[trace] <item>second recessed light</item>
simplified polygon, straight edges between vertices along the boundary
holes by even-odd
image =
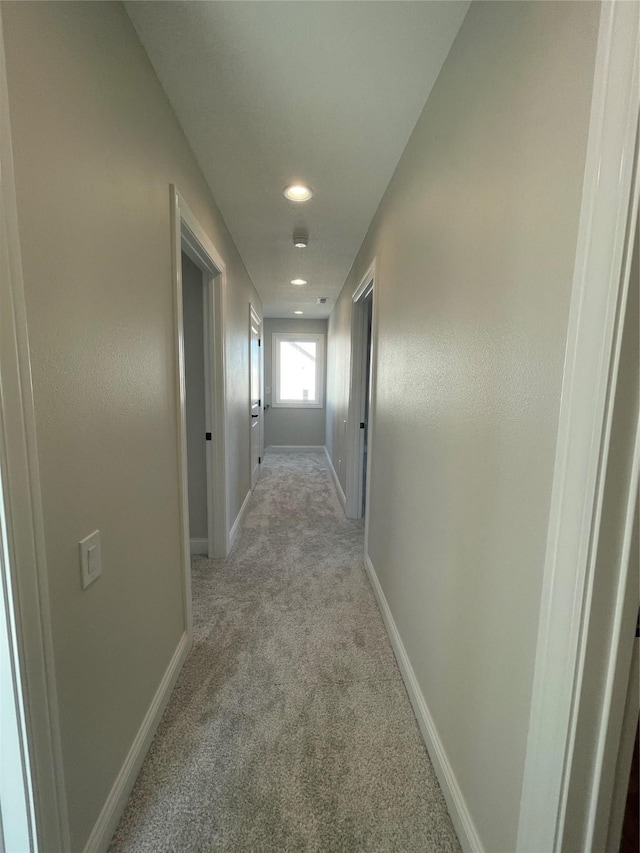
[[[303,279],[299,278],[291,280],[291,284],[294,285],[299,286],[306,285],[307,281]]]
[[[297,315],[302,315],[303,313],[303,311],[297,310],[293,312]]]

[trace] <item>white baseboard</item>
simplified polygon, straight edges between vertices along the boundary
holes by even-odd
[[[84,853],[106,853],[130,794],[183,664],[190,649],[191,641],[185,632],[181,638],[129,751],[85,846]]]
[[[208,555],[208,539],[204,538],[195,538],[190,540],[190,553],[193,555]]]
[[[339,480],[326,445],[324,451],[327,459],[339,500],[346,513],[346,497]]]
[[[325,450],[324,445],[312,446],[314,445],[270,445],[265,449],[265,453],[290,452],[322,452]]]
[[[369,556],[365,553],[365,564],[367,573],[386,627],[417,721],[447,804],[451,818],[459,838],[463,850],[467,853],[484,853],[484,849],[454,772],[439,736],[434,722],[419,684]]]
[[[246,496],[231,529],[229,535],[229,551],[230,551],[234,543],[250,498],[252,493],[249,491]]]

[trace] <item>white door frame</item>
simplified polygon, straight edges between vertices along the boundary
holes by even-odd
[[[0,766],[0,852],[7,850],[33,851],[34,847],[32,839],[37,836],[33,800],[33,786],[29,761],[29,743],[27,738],[22,685],[21,663],[18,651],[18,637],[16,628],[14,584],[7,544],[4,496],[1,492],[1,480],[7,478],[0,478],[0,742],[2,746]]]
[[[376,335],[376,304],[375,289],[376,263],[374,259],[352,294],[351,317],[351,343],[349,399],[347,421],[346,452],[346,499],[345,512],[348,518],[357,519],[362,518],[363,496],[362,492],[363,474],[363,431],[360,426],[364,409],[366,389],[366,354],[364,350],[366,337],[365,322],[366,313],[364,303],[370,295],[373,301],[372,312],[369,427],[366,482],[365,521],[365,543],[368,535],[368,514],[370,486],[371,449],[375,387],[375,365],[377,348]]]
[[[203,340],[202,355],[204,363],[204,385],[203,389],[205,421],[204,427],[206,435],[212,439],[205,438],[205,457],[207,536],[206,554],[210,558],[216,557],[215,544],[221,534],[217,534],[215,529],[216,515],[214,496],[215,459],[214,446],[215,406],[213,392],[215,377],[215,338],[211,325],[212,320],[216,315],[214,285],[213,280],[219,275],[213,263],[202,260],[203,253],[194,239],[192,232],[183,222],[181,235],[182,241],[181,251],[190,258],[201,274],[202,302],[202,322]],[[193,553],[202,553],[200,539],[192,537],[190,531],[190,547]],[[197,550],[193,550],[194,544],[198,545]]]
[[[226,283],[226,266],[221,256],[175,186],[171,185],[172,254],[174,294],[178,440],[179,462],[180,519],[182,534],[185,622],[189,638],[192,633],[191,573],[189,523],[184,338],[181,254],[185,252],[203,272],[205,319],[205,383],[211,387],[205,392],[205,403],[207,430],[212,432],[212,440],[207,442],[207,465],[209,556],[218,558],[227,556],[229,549],[229,537],[226,456],[226,383],[225,349],[226,333],[225,305]]]
[[[589,798],[585,813],[592,813],[599,780],[581,794],[570,774],[584,671],[590,662],[586,656],[589,625],[599,604],[591,598],[622,328],[629,274],[623,275],[640,96],[638,79],[638,4],[617,1],[602,4],[579,230],[571,301],[537,645],[530,722],[521,803],[517,848],[521,853],[562,851],[568,795]],[[603,727],[599,737],[607,738]]]
[[[33,812],[36,838],[32,848],[51,853],[71,850],[63,767],[44,537],[44,531],[26,310],[16,200],[2,22],[0,16],[0,473],[2,480],[6,550],[9,565],[8,592],[14,642],[18,699],[22,698],[27,772],[31,778]]]
[[[207,520],[208,558],[216,557],[216,543],[220,537],[224,541],[224,529],[216,533],[216,511],[214,486],[216,473],[215,468],[215,442],[213,438],[215,431],[215,405],[213,391],[216,381],[215,366],[215,333],[211,324],[216,315],[214,284],[211,277],[212,273],[210,269],[202,269],[203,337],[204,385],[205,431],[212,438],[205,440],[206,478],[207,500]],[[182,250],[195,262],[193,246],[183,225],[182,241]],[[225,512],[221,518],[227,517]]]
[[[264,457],[264,372],[263,367],[264,351],[263,342],[264,338],[263,321],[260,315],[252,303],[250,301],[249,306],[248,335],[249,339],[249,415],[251,412],[251,396],[252,354],[251,346],[252,326],[253,323],[258,326],[259,332],[259,404],[258,408],[259,416],[259,447],[258,451],[260,460],[258,478],[259,479],[261,468],[261,462]],[[249,448],[249,461],[250,477],[252,471],[251,467],[252,463],[251,450],[251,425],[250,423]],[[251,483],[251,489],[255,487],[255,483]]]

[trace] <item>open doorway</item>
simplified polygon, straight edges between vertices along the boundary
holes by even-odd
[[[636,4],[604,4],[600,20],[594,88],[572,290],[559,417],[529,726],[516,850],[578,850],[618,853],[638,717],[637,623],[638,611],[638,488],[640,473],[640,435],[638,201],[640,197],[637,52],[638,42],[638,9]]]
[[[18,635],[15,620],[14,593],[10,568],[2,484],[0,476],[0,741],[2,745],[2,760],[0,764],[0,851],[24,851],[30,853],[36,849],[36,833],[31,772],[28,751],[23,689],[23,676],[18,649]]]
[[[260,317],[252,305],[250,305],[249,329],[250,393],[250,455],[251,489],[255,487],[260,475],[263,452],[263,391],[262,322]]]
[[[180,510],[183,545],[184,605],[187,630],[192,631],[191,574],[191,548],[214,559],[226,557],[229,550],[229,529],[227,513],[226,432],[225,307],[226,272],[225,263],[177,189],[171,186],[171,201],[174,277],[177,402]]]
[[[369,436],[370,399],[371,391],[372,341],[373,297],[373,290],[363,299],[363,322],[364,328],[363,332],[364,346],[363,358],[365,362],[365,375],[363,401],[363,417],[360,423],[360,430],[362,438],[362,476],[361,497],[362,517],[364,517],[366,509],[366,491]]]
[[[211,380],[206,353],[209,337],[206,284],[206,274],[183,250],[181,254],[186,410],[186,425],[188,476],[189,534],[190,553],[212,556],[213,545],[211,485],[208,481],[212,468],[208,450],[212,438],[211,419]]]
[[[602,461],[602,493],[593,543],[592,616],[585,628],[586,644],[577,695],[572,758],[568,773],[568,795],[562,835],[563,848],[616,853],[621,849],[625,811],[631,781],[630,773],[639,713],[637,624],[640,602],[638,582],[638,488],[640,472],[640,334],[638,328],[640,305],[640,270],[637,209],[630,216],[636,227],[630,229],[628,259],[623,263],[616,365],[611,382],[611,403],[608,445]]]
[[[2,22],[0,17],[0,216],[0,458],[0,739],[2,758],[0,762],[0,851],[71,850],[64,778],[44,534],[29,345],[15,187]]]
[[[372,264],[353,294],[352,301],[350,389],[347,430],[346,516],[353,519],[366,518],[369,491],[372,425],[372,405],[375,374],[375,265]]]

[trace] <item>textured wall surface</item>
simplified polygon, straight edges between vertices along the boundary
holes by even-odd
[[[182,252],[183,315],[186,393],[186,415],[190,538],[206,539],[208,535],[206,449],[205,440],[206,425],[205,412],[205,396],[203,294],[202,271]]]
[[[272,407],[265,412],[265,447],[273,445],[292,445],[325,446],[325,407],[315,409],[277,408]],[[271,404],[275,396],[275,385],[272,368],[272,335],[276,332],[294,332],[325,335],[324,383],[326,387],[326,348],[327,320],[269,319],[264,320],[264,386],[271,389],[270,395],[265,392],[265,402]]]
[[[348,373],[351,295],[374,257],[377,261],[377,376],[373,420],[369,553],[466,803],[487,851],[514,850],[526,743],[568,313],[585,156],[599,12],[598,3],[479,3],[472,5],[372,223],[329,324],[329,371]],[[345,458],[344,429],[349,386],[335,375],[329,382],[328,439],[335,468]]]
[[[174,182],[226,262],[228,274],[229,465],[232,520],[249,489],[248,378],[248,301],[261,304],[181,130],[124,9],[117,3],[35,3],[2,3],[18,202],[31,352],[64,763],[74,853],[82,850],[184,630],[182,601],[169,184]],[[81,591],[77,542],[98,527],[101,531],[103,575],[89,590]]]

